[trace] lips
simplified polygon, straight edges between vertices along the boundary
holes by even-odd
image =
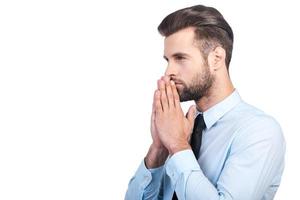
[[[183,84],[181,83],[175,83],[175,85],[177,89],[183,87]]]
[[[184,83],[181,82],[175,81],[173,82],[177,85],[182,85]]]
[[[172,79],[170,80],[174,81],[175,84],[182,84],[182,82],[178,80]]]

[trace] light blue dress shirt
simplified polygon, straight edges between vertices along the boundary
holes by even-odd
[[[153,169],[147,169],[143,160],[134,176],[129,183],[125,199],[129,200],[156,199],[171,200],[175,189],[179,200],[272,200],[279,186],[284,167],[285,142],[280,125],[274,119],[258,109],[244,102],[240,97],[236,89],[232,94],[203,113],[206,128],[203,133],[199,159],[197,160],[191,150],[180,151],[169,157],[163,166]]]

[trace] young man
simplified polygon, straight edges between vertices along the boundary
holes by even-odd
[[[135,175],[130,181],[126,195],[126,200],[153,199],[207,200],[211,199],[234,200],[268,200],[273,199],[279,185],[284,166],[285,143],[281,128],[275,119],[256,108],[244,102],[231,82],[228,69],[230,63],[233,44],[233,33],[229,25],[215,8],[198,5],[179,10],[167,16],[158,27],[159,32],[165,37],[164,48],[164,57],[168,63],[165,75],[158,82],[158,88],[154,94],[151,127],[151,133],[153,141],[145,158],[140,165]],[[179,102],[194,100],[196,105],[191,107],[185,116]]]

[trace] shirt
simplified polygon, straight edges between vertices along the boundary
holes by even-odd
[[[285,143],[281,128],[276,120],[262,111],[244,102],[236,90],[233,93],[217,104],[213,106],[203,113],[206,128],[203,133],[199,159],[197,160],[191,150],[186,150],[180,151],[168,158],[163,166],[153,169],[147,169],[143,160],[129,183],[125,198],[127,200],[157,199],[166,200],[171,200],[175,190],[179,200],[272,200],[279,186],[284,167]]]

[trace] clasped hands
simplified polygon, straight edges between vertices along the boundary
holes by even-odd
[[[151,134],[153,141],[152,146],[158,149],[166,149],[169,153],[171,155],[181,150],[190,149],[189,141],[193,126],[194,126],[194,119],[196,111],[196,106],[191,106],[185,116],[181,107],[179,95],[177,91],[175,83],[167,76],[163,76],[157,82],[158,89],[154,93],[151,120]]]

